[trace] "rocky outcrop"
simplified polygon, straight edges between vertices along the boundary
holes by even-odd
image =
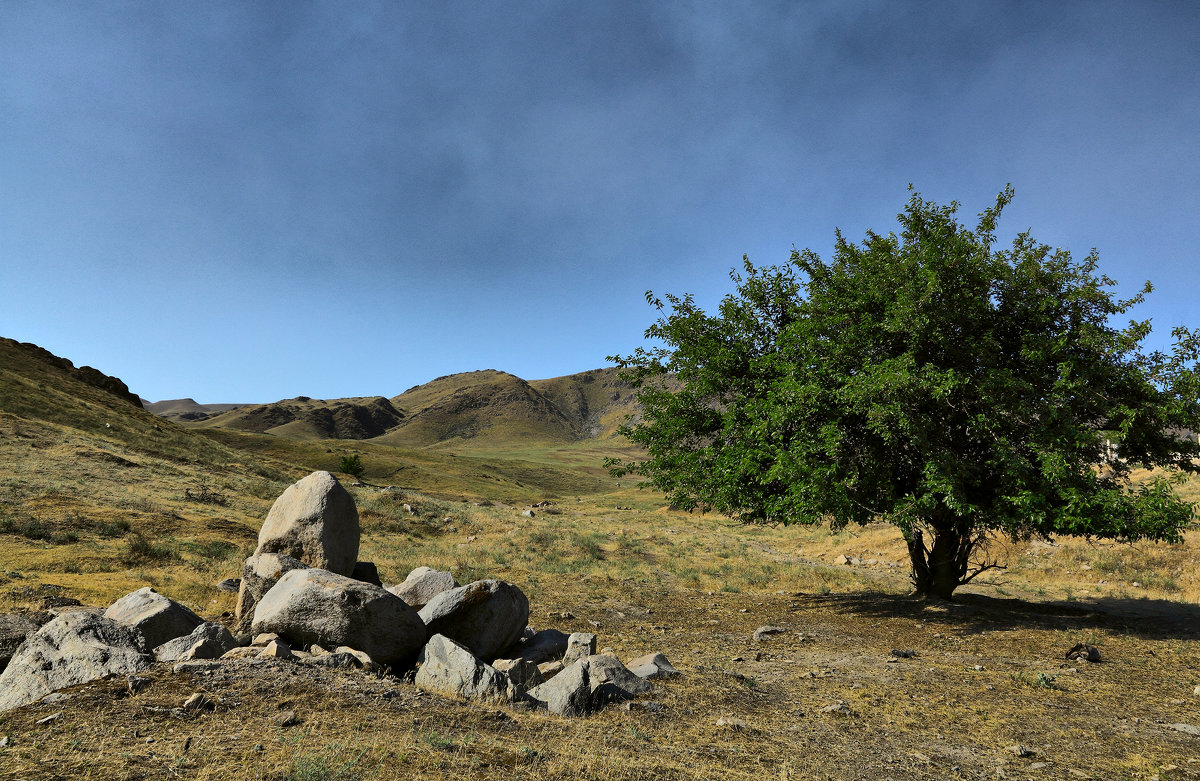
[[[500,703],[512,702],[517,693],[516,688],[506,675],[476,658],[465,646],[439,634],[434,634],[424,648],[424,661],[416,674],[414,681],[415,685],[427,691],[478,700]]]
[[[494,659],[502,651],[520,639],[527,624],[529,613],[528,600],[522,591],[514,585],[499,580],[483,580],[453,589],[438,595],[420,611],[420,617],[428,628],[430,635],[441,634],[467,647],[475,656],[485,660]]]
[[[415,569],[410,572],[403,583],[389,588],[392,593],[398,596],[415,609],[419,610],[429,603],[435,597],[445,592],[460,587],[451,572],[435,570],[431,568],[422,566]]]
[[[159,594],[148,586],[123,596],[104,611],[104,616],[139,631],[148,646],[154,647],[189,634],[204,621],[187,607]]]
[[[401,599],[379,587],[321,569],[296,569],[287,573],[263,597],[256,607],[251,627],[253,633],[276,633],[296,647],[306,647],[314,643],[329,648],[345,645],[363,651],[380,664],[395,665],[414,655],[426,641],[426,627],[417,613]]]
[[[292,557],[312,567],[347,576],[353,573],[358,554],[360,531],[358,513],[353,499],[330,472],[318,471],[311,474],[286,489],[274,503],[259,534],[259,542],[255,554],[274,553]]]
[[[146,651],[145,640],[137,630],[95,613],[76,611],[58,617],[27,638],[0,677],[0,712],[35,702],[55,690],[109,676],[130,674],[149,666],[154,660]]]

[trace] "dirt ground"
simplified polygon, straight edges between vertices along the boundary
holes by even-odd
[[[531,626],[595,632],[622,659],[661,650],[684,675],[660,682],[630,707],[614,706],[587,718],[565,719],[516,707],[486,707],[423,693],[402,680],[353,672],[325,672],[288,662],[240,663],[216,674],[172,673],[170,665],[155,666],[146,689],[130,695],[123,680],[106,680],[65,691],[70,698],[0,714],[0,779],[252,778],[257,779],[576,779],[878,779],[1013,778],[1200,779],[1200,737],[1176,725],[1200,727],[1200,607],[1161,600],[1031,601],[964,592],[954,604],[924,604],[905,597],[900,576],[882,588],[834,593],[723,593],[625,583],[588,576],[561,584],[552,601],[533,605]],[[1077,642],[1093,642],[1103,655],[1100,664],[1066,660],[1065,653]],[[213,707],[185,713],[179,706],[194,692],[203,692]],[[752,635],[763,625],[784,630],[756,641]],[[286,712],[294,712],[297,723],[283,725]]]

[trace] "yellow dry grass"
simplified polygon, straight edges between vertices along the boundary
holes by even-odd
[[[1196,583],[1197,531],[1182,545],[1121,545],[1065,539],[1050,544],[998,542],[992,552],[1010,566],[965,588],[955,605],[925,604],[909,600],[904,545],[892,527],[878,526],[842,530],[741,526],[723,517],[670,511],[659,497],[604,476],[595,445],[539,447],[527,443],[522,451],[421,452],[362,445],[368,485],[353,487],[363,526],[361,558],[376,562],[386,582],[396,582],[418,564],[451,569],[460,581],[496,576],[519,585],[530,597],[533,627],[592,632],[623,659],[662,650],[685,676],[654,685],[661,712],[613,708],[573,721],[514,708],[484,707],[420,693],[409,683],[357,673],[320,674],[280,662],[221,678],[152,668],[147,690],[127,696],[120,681],[100,681],[70,690],[71,700],[0,713],[0,778],[402,779],[995,778],[1200,778],[1200,739],[1170,726],[1200,722],[1200,588]],[[44,596],[57,593],[100,605],[147,584],[214,619],[232,609],[233,597],[214,588],[218,579],[235,576],[271,501],[288,481],[341,455],[352,443],[289,443],[231,433],[219,435],[219,447],[247,446],[242,461],[270,469],[188,463],[52,425],[9,420],[23,435],[0,437],[0,511],[42,524],[50,539],[0,533],[0,609],[36,608]],[[1080,640],[1097,644],[1106,660],[1100,664],[1068,663],[1063,653]],[[213,700],[212,710],[175,710],[196,690]],[[755,642],[756,628],[779,626],[784,632]],[[523,516],[530,503],[550,497],[555,503]],[[277,716],[290,709],[300,722],[280,727]],[[194,501],[203,486],[224,502]],[[717,725],[721,716],[742,720],[744,729]],[[914,657],[891,660],[892,649],[915,651]],[[136,556],[137,531],[151,548]]]

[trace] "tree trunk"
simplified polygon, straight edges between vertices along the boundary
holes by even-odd
[[[931,524],[933,543],[930,549],[926,550],[922,531],[916,528],[908,535],[907,542],[913,569],[912,577],[918,597],[951,601],[954,590],[964,582],[969,566],[968,560],[973,548],[973,542],[969,531],[952,522]]]

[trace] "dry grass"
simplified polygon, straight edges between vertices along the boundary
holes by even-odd
[[[670,512],[658,497],[612,481],[599,471],[592,445],[506,453],[411,453],[364,447],[364,463],[419,476],[395,492],[373,485],[352,488],[363,520],[362,558],[375,561],[386,581],[396,582],[417,564],[448,568],[462,581],[491,575],[517,583],[530,597],[533,627],[593,632],[624,660],[649,651],[663,651],[685,676],[654,686],[661,713],[611,708],[586,719],[567,720],[512,708],[488,708],[418,693],[409,683],[355,673],[316,673],[293,665],[244,666],[226,678],[151,670],[152,685],[139,695],[120,695],[121,681],[102,681],[72,690],[70,701],[0,713],[0,778],[392,779],[995,778],[999,767],[1006,777],[1200,778],[1200,739],[1169,728],[1174,723],[1200,724],[1200,617],[1196,531],[1183,546],[1098,544],[1079,540],[997,545],[993,552],[1011,567],[965,589],[958,604],[938,607],[910,601],[903,543],[890,526],[843,530],[743,527],[718,516]],[[50,592],[101,604],[149,584],[212,618],[232,609],[233,596],[215,590],[215,581],[235,574],[271,501],[287,482],[242,469],[180,462],[55,426],[10,421],[23,435],[0,437],[0,514],[41,523],[50,539],[0,532],[0,609],[34,607]],[[288,444],[230,434],[220,442],[253,442],[245,461],[302,463],[340,456],[343,443]],[[1100,664],[1067,663],[1062,654],[1079,640],[1096,643],[1106,659]],[[186,714],[172,711],[196,690],[214,700],[214,709]],[[769,623],[786,632],[756,643],[753,630]],[[274,720],[282,710],[296,710],[301,723],[283,728]],[[743,719],[746,730],[716,726],[722,715]],[[528,504],[552,496],[557,504],[522,515]],[[888,662],[892,649],[914,650],[916,657]],[[194,501],[202,486],[222,501]],[[1021,758],[1009,749],[1016,743],[1036,752]],[[862,560],[860,565],[835,564],[839,554]],[[40,726],[36,721],[61,710],[61,718]],[[278,467],[289,480],[303,472]],[[846,713],[823,710],[841,701]]]

